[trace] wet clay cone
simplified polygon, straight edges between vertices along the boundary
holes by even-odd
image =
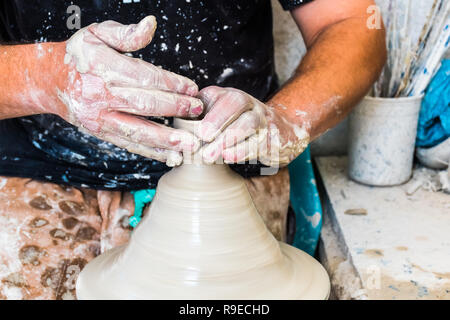
[[[223,164],[185,164],[173,169],[160,179],[155,197],[144,218],[134,232],[128,244],[108,251],[91,261],[81,273],[77,282],[77,298],[82,299],[327,299],[330,289],[329,278],[323,267],[309,255],[291,246],[277,241],[268,230],[255,208],[242,178]],[[176,126],[191,130],[193,121],[177,120]]]

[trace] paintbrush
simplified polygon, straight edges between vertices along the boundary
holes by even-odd
[[[410,33],[413,12],[411,0],[406,1],[390,0],[388,6],[388,12],[384,15],[387,34],[387,41],[388,57],[387,62],[379,78],[373,87],[373,94],[377,97],[394,97],[422,95],[432,77],[438,69],[443,56],[448,49],[450,30],[449,24],[450,0],[434,0],[420,33],[417,42],[413,45]]]

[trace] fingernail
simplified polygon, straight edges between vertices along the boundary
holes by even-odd
[[[192,116],[198,116],[202,113],[203,109],[203,104],[200,100],[193,98],[190,102],[190,106],[189,115]]]
[[[193,96],[197,95],[198,91],[198,87],[196,86],[191,86],[187,88],[186,93],[188,95]]]
[[[190,114],[193,116],[198,116],[202,113],[203,109],[203,107],[202,106],[198,106],[190,109]]]
[[[178,106],[178,115],[181,116],[185,116],[189,114],[191,105],[191,102],[187,100],[182,100],[184,99],[180,100],[179,99]]]
[[[153,34],[157,26],[156,18],[153,16],[147,16],[138,23],[137,26],[140,30],[139,29],[140,34],[145,34],[149,31],[152,35]]]
[[[203,159],[206,163],[212,163],[217,160],[219,152],[218,148],[216,146],[208,145],[204,150],[202,155]]]
[[[181,143],[181,141],[183,138],[183,136],[181,136],[178,134],[174,133],[169,136],[169,143],[171,146],[175,146]]]

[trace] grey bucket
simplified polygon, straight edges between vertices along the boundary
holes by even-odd
[[[366,96],[350,115],[349,128],[349,175],[351,179],[365,184],[377,186],[388,186],[401,184],[409,180],[411,176],[418,119],[422,97],[388,98],[375,98]]]

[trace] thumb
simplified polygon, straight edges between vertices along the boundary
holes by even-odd
[[[107,45],[121,52],[129,52],[141,49],[147,46],[152,40],[157,24],[156,20],[154,16],[147,16],[137,24],[124,25],[115,21],[109,20],[101,23],[88,26],[88,30]]]
[[[216,86],[208,86],[210,87],[206,87],[199,91],[197,98],[201,100],[202,101],[205,108],[205,113],[209,112],[220,97],[227,92],[227,89],[225,88],[220,87]]]

